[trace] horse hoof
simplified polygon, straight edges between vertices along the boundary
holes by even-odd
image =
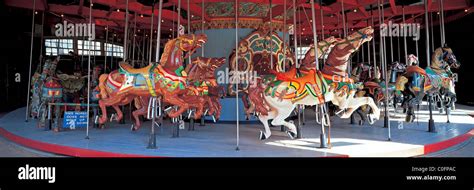
[[[296,138],[296,133],[295,133],[291,131],[287,131],[287,134],[292,140]]]
[[[263,132],[261,131],[260,130],[260,135],[259,136],[260,140],[264,140],[267,139],[267,138]]]
[[[415,120],[414,116],[410,115],[407,115],[405,120],[406,122],[411,123]]]
[[[368,123],[371,125],[373,125],[375,122],[374,116],[371,114],[370,113],[367,117],[368,119]]]

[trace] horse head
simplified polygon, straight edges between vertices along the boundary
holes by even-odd
[[[419,65],[419,61],[417,57],[414,55],[413,54],[409,54],[407,58],[407,64],[408,66]]]
[[[350,49],[349,53],[353,53],[354,52],[364,43],[372,40],[373,36],[374,30],[371,26],[367,26],[369,27],[363,28],[348,36],[344,39],[338,41],[337,45],[340,49],[344,48],[348,45],[352,46],[351,51]]]
[[[450,68],[459,68],[461,65],[459,61],[457,61],[456,57],[453,53],[452,49],[448,47],[445,44],[445,46],[441,48],[443,53],[442,56],[442,60],[448,64]]]
[[[363,28],[341,40],[337,40],[336,44],[329,54],[328,58],[322,71],[323,73],[332,75],[347,76],[347,65],[349,60],[354,52],[359,49],[362,44],[371,40],[374,30],[371,26]]]
[[[226,59],[224,58],[213,58],[197,57],[192,60],[192,66],[189,66],[186,70],[187,73],[188,71],[188,80],[197,80],[201,81],[203,80],[215,78],[214,75],[215,70],[220,67],[225,63]]]
[[[203,34],[186,34],[188,35],[183,35],[179,36],[176,40],[176,44],[177,43],[179,48],[183,51],[188,52],[188,56],[185,57],[187,57],[193,54],[195,50],[203,46],[203,44],[207,42],[207,35]]]

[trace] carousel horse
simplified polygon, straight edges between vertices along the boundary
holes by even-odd
[[[64,102],[73,103],[81,103],[81,97],[84,97],[84,91],[88,89],[86,84],[87,79],[87,75],[82,76],[80,72],[78,71],[71,75],[66,74],[62,73],[63,74],[57,74],[57,78],[58,78],[60,83],[63,88],[64,97],[63,98]],[[80,109],[80,106],[77,106],[76,109]]]
[[[371,40],[374,30],[370,27],[366,27],[346,37],[345,39],[338,41],[330,53],[322,71],[317,70],[314,68],[306,72],[302,72],[304,75],[299,77],[296,75],[289,77],[270,75],[270,81],[263,91],[263,94],[249,94],[249,96],[262,97],[259,101],[264,101],[268,107],[267,114],[261,113],[258,117],[265,127],[265,132],[260,131],[260,139],[263,140],[269,138],[271,134],[268,124],[268,120],[273,119],[271,125],[282,125],[288,128],[287,133],[290,138],[295,138],[297,134],[295,125],[285,120],[292,112],[296,105],[318,105],[330,101],[344,112],[340,117],[347,118],[359,107],[368,104],[372,109],[372,115],[374,119],[378,119],[380,112],[372,99],[367,97],[354,98],[355,90],[354,81],[347,76],[347,65],[352,53],[354,53],[362,44]],[[257,89],[253,92],[261,92],[262,90]],[[258,83],[252,86],[259,86]]]
[[[460,65],[452,51],[449,47],[445,46],[443,47],[437,48],[432,56],[432,61],[429,67],[424,70],[416,65],[408,66],[406,73],[396,79],[396,87],[397,93],[401,93],[405,96],[403,105],[407,110],[406,122],[411,122],[415,119],[414,112],[414,106],[420,104],[424,96],[428,95],[430,102],[432,97],[439,93],[443,94],[447,100],[445,103],[447,110],[455,102],[456,98],[453,75],[450,68],[459,68]],[[447,112],[448,118],[449,123],[449,113]]]
[[[201,117],[204,108],[208,108],[208,115],[214,115],[217,120],[220,116],[221,108],[219,98],[225,94],[218,90],[225,88],[217,85],[214,75],[215,70],[220,67],[225,63],[225,58],[209,58],[197,57],[192,60],[191,64],[187,65],[186,69],[187,77],[188,92],[179,97],[190,104],[191,108],[196,108],[195,118]],[[149,97],[145,96],[135,97],[135,104],[134,104],[137,109],[133,114],[135,121],[139,121],[139,117],[148,114],[148,109]],[[140,122],[135,122],[133,130],[138,130],[140,127]],[[168,104],[170,103],[165,101],[163,102]]]
[[[356,96],[359,97],[367,96],[373,98],[377,105],[384,101],[385,95],[385,81],[380,79],[380,71],[376,72],[372,66],[360,63],[355,69],[354,67],[351,77],[355,82],[359,82],[362,84],[360,89],[357,91]],[[396,110],[396,108],[400,98],[396,95],[395,86],[395,79],[406,71],[406,65],[395,60],[388,68],[388,78],[389,82],[388,89],[388,96],[389,104],[393,104]],[[358,122],[361,126],[366,120],[368,109],[365,105],[360,108],[355,112],[360,116],[361,120]],[[415,64],[414,61],[417,60],[416,56],[410,54],[409,59],[409,64]],[[354,115],[351,116],[351,123],[355,122],[354,121]]]
[[[120,121],[123,115],[118,106],[128,104],[137,97],[152,97],[162,96],[163,100],[174,106],[178,106],[179,109],[169,111],[168,116],[172,118],[176,118],[189,108],[190,104],[178,96],[188,92],[186,81],[187,75],[184,71],[183,64],[184,59],[191,56],[197,48],[200,48],[207,40],[207,36],[203,34],[194,35],[193,33],[186,35],[182,35],[175,39],[168,41],[165,45],[163,53],[159,64],[151,64],[143,68],[135,69],[125,62],[120,63],[120,69],[113,71],[109,74],[102,74],[99,78],[99,83],[100,95],[99,106],[103,114],[99,119],[99,124],[104,124],[107,120],[107,115],[106,106],[112,106],[118,114],[117,121]],[[138,119],[135,124],[139,124]],[[144,105],[148,103],[141,102]],[[187,52],[186,56],[183,52]]]
[[[215,77],[215,70],[220,67],[225,63],[226,59],[224,58],[210,58],[198,57],[193,60],[191,66],[187,69],[188,77],[188,81],[194,88],[194,92],[187,95],[196,96],[202,96],[205,98],[206,106],[209,115],[215,115],[216,120],[220,118],[220,116],[222,107],[219,100],[221,98],[225,95],[225,91],[223,86],[219,86]]]
[[[277,76],[277,78],[287,78],[292,77],[296,75],[300,75],[300,71],[308,71],[315,68],[315,59],[316,61],[315,53],[315,49],[314,44],[311,44],[310,47],[298,68],[296,68],[296,64],[292,65],[289,71],[285,72],[278,72],[274,70],[269,71],[273,74]],[[259,99],[254,99],[255,101],[251,101],[250,98],[263,98],[257,96],[251,97],[249,96],[250,92],[244,91],[242,96],[242,100],[244,104],[244,108],[246,113],[246,118],[249,119],[251,114],[255,112],[267,114],[265,110],[269,108],[261,101],[256,101]],[[327,55],[330,49],[334,47],[335,44],[339,39],[332,36],[327,38],[322,41],[318,42],[318,49],[317,47],[318,55],[318,59],[321,59]],[[258,86],[253,85],[254,89],[247,89],[253,91],[251,93],[255,94],[259,94],[261,93],[254,90],[261,91],[266,87]],[[260,81],[262,79],[256,79]]]
[[[59,55],[56,59],[52,60],[46,60],[44,65],[42,69],[42,73],[40,75],[37,71],[32,78],[32,101],[31,106],[32,116],[39,117],[38,127],[44,127],[46,118],[48,113],[48,104],[61,101],[63,97],[63,89],[61,85],[56,77],[56,68],[60,58]],[[59,110],[57,106],[54,114],[59,115]],[[55,125],[57,125],[59,120],[55,120]],[[57,119],[60,117],[55,117]]]

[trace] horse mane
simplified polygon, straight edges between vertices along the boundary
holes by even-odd
[[[168,41],[165,45],[162,56],[161,57],[160,61],[160,65],[165,66],[168,61],[169,54],[172,50],[172,49],[175,45],[175,41],[176,43],[177,39],[173,39],[173,40]]]

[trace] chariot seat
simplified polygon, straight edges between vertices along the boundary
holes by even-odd
[[[132,67],[132,66],[125,62],[123,62],[119,64],[119,65],[122,71],[126,72],[130,74],[143,74],[148,73],[153,65],[151,64],[145,67],[136,69]]]

